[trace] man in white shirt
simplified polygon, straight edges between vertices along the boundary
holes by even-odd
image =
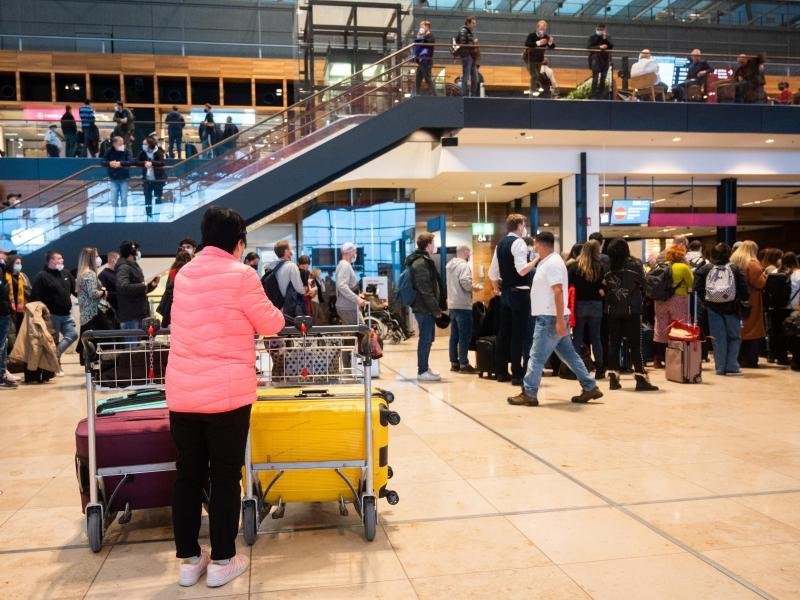
[[[535,236],[535,250],[539,257],[531,291],[531,314],[536,320],[532,347],[522,391],[519,395],[508,398],[508,403],[513,405],[538,406],[537,394],[546,361],[554,351],[579,379],[583,390],[581,394],[572,398],[573,403],[584,403],[603,396],[594,379],[587,370],[582,360],[574,348],[568,329],[568,277],[566,265],[561,257],[554,250],[554,235],[549,232],[542,232]]]
[[[649,49],[644,49],[640,52],[638,61],[632,65],[630,73],[631,77],[637,77],[651,73],[655,73],[658,74],[659,70],[658,64],[652,57]]]
[[[305,314],[305,306],[303,298],[307,290],[302,281],[299,268],[292,260],[293,252],[290,242],[286,240],[281,240],[274,245],[274,251],[279,260],[272,267],[280,292],[284,299],[283,311],[286,316],[293,317]]]
[[[501,295],[501,325],[496,340],[495,372],[499,382],[511,381],[512,385],[520,386],[525,371],[524,364],[524,351],[527,327],[519,325],[528,323],[530,312],[530,291],[534,261],[529,261],[528,248],[523,238],[527,235],[526,220],[525,216],[520,214],[510,214],[506,220],[507,236],[496,246],[489,270],[489,275],[495,295]],[[509,361],[511,365],[511,374],[507,373]]]
[[[341,248],[341,259],[337,266],[335,275],[336,285],[336,310],[342,325],[358,325],[361,321],[360,308],[366,305],[366,300],[358,295],[356,291],[358,286],[358,279],[352,266],[357,254],[357,246],[351,242],[345,242]]]

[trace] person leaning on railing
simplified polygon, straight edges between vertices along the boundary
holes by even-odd
[[[530,76],[530,82],[529,89],[531,97],[538,96],[542,90],[539,81],[541,71],[541,67],[545,56],[545,49],[555,49],[555,38],[549,35],[548,30],[548,23],[544,20],[539,20],[536,25],[536,30],[530,33],[527,37],[525,44],[525,50],[523,54],[523,59],[528,69]]]

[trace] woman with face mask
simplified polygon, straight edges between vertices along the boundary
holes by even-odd
[[[143,147],[138,156],[137,164],[142,167],[143,189],[145,200],[145,206],[148,219],[153,217],[152,205],[154,196],[156,204],[161,204],[162,200],[162,194],[166,179],[164,168],[165,162],[165,155],[162,149],[158,147],[155,137],[149,136],[144,142]]]
[[[10,305],[12,316],[12,320],[16,330],[19,331],[21,325],[24,317],[24,311],[26,303],[30,300],[31,292],[31,283],[28,277],[22,270],[22,258],[13,254],[9,254],[7,261],[9,266],[5,275],[9,288]]]
[[[108,305],[107,300],[107,291],[98,280],[97,271],[102,262],[95,247],[84,247],[79,256],[77,272],[76,291],[78,299],[80,315],[80,331],[77,350],[79,356],[80,364],[85,364],[80,335],[85,331],[92,330],[105,330],[113,328],[107,316]]]
[[[130,174],[129,167],[134,163],[131,154],[126,148],[123,138],[119,136],[113,136],[111,146],[104,155],[104,166],[108,167],[110,194],[109,203],[115,207],[115,215],[117,219],[124,219],[127,205],[127,197]]]

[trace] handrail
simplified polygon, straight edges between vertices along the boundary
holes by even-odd
[[[369,83],[380,77],[380,74],[366,81],[362,81],[358,78],[368,70],[393,59],[401,54],[409,52],[414,43],[392,53],[375,63],[364,68],[345,79],[316,92],[281,111],[271,115],[267,118],[229,137],[203,149],[202,153],[213,152],[213,149],[226,145],[256,128],[266,124],[270,121],[283,117],[291,112],[302,108],[326,93],[342,86],[344,82],[350,81],[361,83]],[[90,165],[68,177],[64,178],[45,187],[23,200],[18,206],[25,204],[30,206],[33,199],[69,181],[80,179],[79,176],[98,169],[108,168],[102,165]],[[163,167],[164,171],[177,169],[189,161],[195,160],[195,156],[199,156],[199,154],[183,160],[175,164]]]

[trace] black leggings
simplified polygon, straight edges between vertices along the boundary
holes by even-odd
[[[608,316],[608,325],[610,340],[607,364],[610,371],[620,371],[620,357],[622,338],[626,339],[631,355],[631,359],[636,373],[644,374],[645,372],[641,349],[641,318],[639,314],[620,317]]]
[[[211,414],[170,412],[171,432],[178,451],[177,474],[174,491],[172,516],[177,558],[189,558],[201,555],[198,540],[204,491],[208,486],[209,494],[209,516],[212,560],[225,560],[236,555],[235,542],[239,527],[239,515],[241,508],[241,489],[240,484],[247,436],[249,428],[251,405],[231,411]]]

